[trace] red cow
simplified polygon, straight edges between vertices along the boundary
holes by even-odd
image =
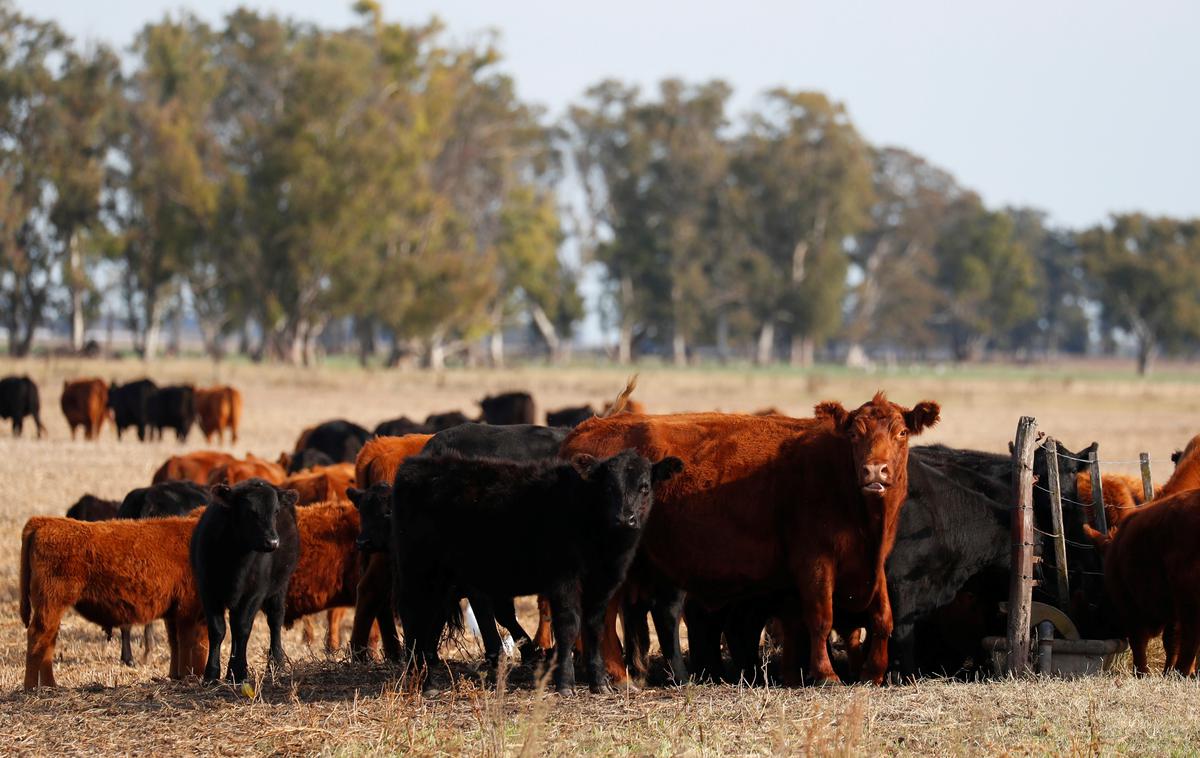
[[[355,479],[357,486],[364,489],[375,483],[386,483],[391,484],[394,480],[396,472],[403,460],[412,455],[419,454],[433,434],[410,434],[398,437],[376,437],[366,442],[356,457],[355,466]]]
[[[1200,490],[1192,489],[1154,500],[1125,518],[1120,529],[1105,535],[1084,525],[1088,535],[1104,553],[1106,591],[1116,609],[1130,643],[1135,669],[1140,675],[1148,672],[1146,651],[1149,640],[1161,633],[1167,654],[1164,672],[1174,670],[1185,676],[1193,674],[1200,640],[1200,559],[1195,550],[1200,541]]]
[[[899,511],[907,495],[907,439],[938,422],[938,404],[924,401],[910,410],[888,401],[882,392],[852,412],[833,401],[817,405],[815,419],[706,413],[657,416],[625,414],[583,422],[565,441],[559,455],[567,457],[584,452],[600,458],[630,447],[653,459],[676,455],[684,461],[684,472],[660,488],[643,537],[640,556],[654,572],[704,605],[717,607],[745,596],[790,590],[799,596],[798,608],[785,619],[785,675],[790,682],[798,680],[798,652],[808,643],[810,658],[809,676],[819,681],[838,681],[826,651],[835,611],[864,614],[872,637],[861,678],[880,683],[887,668],[887,639],[893,628],[883,566],[894,542]],[[610,611],[605,656],[610,676],[626,678],[615,633],[615,614]]]
[[[1101,476],[1103,500],[1107,524],[1111,528],[1118,525],[1137,508],[1146,502],[1141,478],[1129,475],[1115,474],[1105,474]],[[1080,502],[1084,504],[1083,508],[1087,524],[1094,523],[1094,518],[1091,505],[1093,494],[1090,474],[1084,470],[1076,475],[1077,490]],[[1162,487],[1154,495],[1159,496]]]
[[[94,439],[98,436],[107,414],[108,387],[100,378],[87,378],[64,383],[60,404],[71,430],[72,439],[75,439],[76,427],[83,427],[85,439]]]
[[[1164,496],[1200,488],[1200,435],[1196,435],[1188,443],[1184,449],[1172,456],[1175,463],[1175,468],[1172,475],[1159,491],[1159,496]]]
[[[152,483],[156,484],[167,481],[189,481],[206,486],[211,472],[220,466],[231,463],[237,460],[232,454],[214,451],[198,451],[183,455],[171,456],[154,473]]]
[[[171,652],[169,675],[173,678],[202,673],[208,652],[200,602],[196,593],[188,556],[190,539],[201,508],[188,517],[90,522],[51,517],[32,517],[23,528],[20,563],[20,615],[27,629],[27,649],[24,688],[56,685],[53,669],[55,646],[63,613],[72,606],[86,619],[105,628],[148,624],[161,617],[166,622]]]
[[[346,490],[355,484],[355,475],[354,464],[342,463],[329,466],[314,467],[287,477],[279,487],[286,489],[295,489],[299,494],[299,506],[329,501],[347,501]]]
[[[218,466],[210,471],[206,484],[211,485],[221,483],[231,485],[252,478],[260,478],[276,486],[281,485],[286,478],[287,474],[283,467],[276,463],[248,454],[245,460],[235,460]]]
[[[227,428],[231,433],[231,443],[236,444],[238,440],[238,430],[242,408],[242,400],[240,392],[231,386],[217,386],[195,390],[195,404],[200,428],[207,442],[211,442],[211,438],[215,434],[222,445],[224,441],[224,433]]]
[[[360,561],[354,546],[361,527],[356,507],[347,501],[313,504],[296,510],[301,547],[299,562],[289,585],[285,609],[285,623],[290,627],[295,620],[322,611],[328,611],[326,649],[332,652],[341,647],[340,624],[346,608],[355,605],[357,587],[360,580]]]

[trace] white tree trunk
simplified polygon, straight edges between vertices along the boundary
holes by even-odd
[[[540,305],[534,304],[531,310],[531,315],[535,325],[546,344],[551,357],[551,362],[558,363],[561,359],[562,343],[557,333],[557,329],[544,310]]]
[[[490,363],[493,368],[503,368],[505,357],[505,347],[503,329],[498,327],[490,333],[489,342],[489,357]]]
[[[770,364],[773,359],[775,332],[775,326],[773,320],[764,321],[760,330],[757,344],[756,357],[756,363],[761,366]]]
[[[77,353],[83,350],[85,325],[84,318],[82,277],[82,262],[77,240],[78,234],[72,233],[68,241],[68,284],[70,289],[71,305],[71,342],[72,350]]]

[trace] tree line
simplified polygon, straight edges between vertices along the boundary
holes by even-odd
[[[1055,227],[1035,208],[990,208],[948,173],[908,150],[871,145],[858,133],[844,106],[817,92],[777,89],[763,94],[750,114],[732,114],[727,83],[666,80],[649,94],[615,80],[597,83],[557,120],[519,97],[493,41],[452,43],[436,20],[419,26],[387,22],[373,0],[356,3],[357,23],[337,30],[239,8],[214,27],[184,12],[144,26],[123,54],[99,44],[79,45],[54,24],[24,15],[7,0],[0,4],[0,314],[11,355],[28,354],[39,325],[69,323],[72,347],[81,349],[88,326],[115,312],[147,358],[162,352],[164,325],[193,318],[215,358],[233,345],[257,359],[309,362],[317,348],[355,350],[364,361],[383,351],[389,364],[410,357],[435,368],[457,354],[502,363],[505,332],[528,328],[552,359],[562,357],[584,313],[579,267],[594,262],[603,272],[602,316],[618,337],[613,357],[623,362],[654,353],[680,364],[704,357],[809,365],[819,354],[853,362],[875,357],[976,359],[991,351],[1033,357],[1135,344],[1142,372],[1159,351],[1192,353],[1200,341],[1200,222],[1122,213],[1083,231]]]

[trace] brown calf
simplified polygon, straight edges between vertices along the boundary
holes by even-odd
[[[209,473],[206,483],[211,486],[218,483],[232,485],[251,478],[260,478],[276,486],[280,486],[287,476],[285,470],[279,464],[256,457],[252,454],[248,454],[245,460],[236,460],[219,465]]]
[[[104,421],[107,416],[108,387],[100,378],[88,378],[64,382],[60,405],[70,427],[72,439],[75,439],[76,427],[83,427],[85,439],[93,439],[98,436]]]
[[[231,386],[216,386],[209,388],[195,390],[195,405],[199,426],[207,442],[211,442],[212,435],[217,435],[219,443],[224,444],[224,434],[227,428],[231,433],[231,443],[236,444],[238,440],[238,430],[242,408],[242,400],[240,392]]]
[[[359,516],[354,506],[347,501],[319,503],[297,509],[297,524],[301,545],[299,562],[289,585],[285,610],[285,624],[289,626],[297,619],[323,611],[329,611],[326,649],[332,652],[341,647],[340,624],[346,608],[354,606],[361,572],[360,561],[354,546],[360,530]]]
[[[169,675],[173,678],[202,673],[208,652],[200,602],[196,593],[188,556],[190,537],[198,519],[194,516],[133,521],[82,522],[64,518],[32,517],[23,528],[20,564],[20,613],[27,630],[27,651],[24,687],[56,686],[53,669],[55,645],[63,613],[72,606],[86,619],[105,628],[147,624],[161,617],[166,622],[171,654]]]
[[[1111,528],[1118,525],[1137,508],[1145,503],[1144,491],[1140,477],[1118,474],[1104,474],[1101,478],[1103,499],[1107,525]],[[1077,474],[1076,483],[1080,502],[1084,504],[1083,508],[1087,524],[1095,523],[1092,511],[1093,493],[1090,473],[1084,471]],[[1156,498],[1160,492],[1155,492]]]
[[[298,504],[305,505],[329,501],[347,501],[346,490],[355,484],[355,464],[341,463],[330,466],[314,467],[287,477],[280,486],[285,489],[295,489],[299,494]]]
[[[198,451],[183,455],[171,456],[154,473],[152,483],[158,483],[168,481],[190,481],[200,485],[206,485],[211,472],[218,467],[236,461],[235,457],[227,453],[214,451]]]

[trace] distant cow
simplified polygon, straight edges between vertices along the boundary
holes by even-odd
[[[107,413],[107,401],[108,389],[103,381],[97,377],[64,382],[60,404],[71,430],[71,436],[74,441],[77,426],[83,428],[85,439],[90,440],[96,438],[100,431]]]
[[[24,417],[31,416],[35,424],[37,437],[41,438],[45,430],[40,418],[40,400],[37,385],[27,376],[8,376],[0,380],[0,419],[11,419],[13,436],[20,437],[23,431]]]
[[[425,424],[417,422],[405,416],[385,421],[375,427],[374,435],[378,437],[390,436],[396,437],[413,434],[433,433],[433,429]]]
[[[260,609],[265,613],[270,630],[270,663],[279,668],[285,661],[281,638],[289,583],[299,559],[300,545],[296,521],[296,492],[289,490],[280,491],[262,479],[252,479],[233,486],[218,484],[212,488],[213,504],[206,509],[197,524],[191,540],[190,562],[206,620],[209,648],[203,679],[210,682],[220,679],[220,647],[226,633],[225,610],[229,610],[233,635],[228,677],[235,683],[247,678],[247,647],[254,620]]]
[[[479,403],[482,410],[483,419],[487,424],[498,425],[531,424],[536,423],[536,408],[532,396],[526,392],[508,392],[497,395],[485,397]]]
[[[860,679],[880,683],[888,666],[887,640],[893,629],[884,565],[894,542],[901,504],[907,496],[907,439],[938,421],[938,404],[924,401],[910,410],[890,402],[880,393],[852,412],[833,401],[817,405],[815,419],[706,413],[659,416],[621,414],[580,424],[562,445],[561,457],[584,453],[599,457],[632,447],[648,457],[675,455],[684,460],[685,474],[663,489],[646,529],[641,555],[656,579],[682,589],[707,607],[720,607],[742,597],[795,590],[803,603],[785,619],[784,678],[798,682],[802,650],[808,649],[810,678],[837,681],[825,644],[834,623],[833,612],[861,614],[871,633],[870,648]],[[624,676],[624,664],[612,642],[607,642],[610,674]],[[615,641],[615,628],[609,626],[606,639]],[[665,631],[678,641],[678,629]]]
[[[108,392],[108,406],[112,411],[112,416],[118,440],[125,428],[132,427],[136,428],[138,439],[145,442],[147,428],[152,426],[152,414],[154,398],[159,389],[150,379],[142,379],[121,385],[111,382]]]
[[[347,500],[346,490],[355,483],[355,472],[354,465],[349,463],[341,463],[330,466],[315,468],[288,476],[279,486],[284,489],[297,490],[299,499],[297,504],[302,505],[331,501]]]
[[[188,545],[197,519],[184,517],[143,521],[114,520],[93,523],[53,517],[33,517],[26,523],[22,535],[20,566],[20,616],[27,629],[27,649],[24,688],[56,685],[53,670],[55,646],[63,613],[72,606],[84,618],[105,628],[147,624],[160,617],[166,621],[171,642],[171,679],[201,672],[207,652],[200,625],[201,609],[188,560]]]
[[[335,465],[335,461],[323,452],[313,449],[306,449],[294,454],[282,453],[278,461],[279,465],[283,466],[288,474],[294,474],[314,468]]]
[[[256,457],[252,454],[248,454],[245,460],[236,460],[219,465],[212,469],[209,474],[206,483],[210,486],[221,484],[232,485],[249,479],[260,478],[274,485],[280,485],[286,477],[286,473],[280,464]]]
[[[214,451],[199,451],[183,455],[172,456],[159,467],[153,476],[152,483],[168,481],[190,481],[203,486],[208,483],[210,473],[219,466],[237,461],[235,457],[227,453]]]
[[[475,423],[479,420],[470,418],[458,411],[451,411],[440,413],[430,414],[425,420],[424,425],[429,432],[437,432],[467,423]]]
[[[305,450],[313,449],[322,452],[334,462],[353,462],[362,445],[371,437],[371,433],[362,427],[344,419],[340,419],[325,422],[303,432],[298,440],[293,452],[297,456]]]
[[[195,391],[191,385],[163,386],[153,395],[150,405],[150,421],[158,438],[162,439],[164,429],[171,429],[175,432],[177,440],[181,442],[185,441],[196,418]]]
[[[116,518],[121,502],[112,500],[105,500],[89,494],[84,494],[66,511],[66,517],[77,520],[95,522]]]
[[[572,428],[592,417],[596,414],[590,405],[564,408],[555,411],[548,411],[546,415],[546,425],[552,427],[565,427]]]
[[[122,502],[117,514],[117,518],[132,519],[155,518],[185,515],[210,503],[210,494],[206,488],[189,481],[168,481],[141,488],[135,489],[128,493]]]
[[[195,405],[197,421],[207,444],[215,434],[220,444],[224,444],[225,431],[229,430],[231,434],[231,444],[236,444],[238,440],[238,431],[242,408],[242,397],[238,390],[230,386],[215,386],[210,388],[196,389],[195,394]]]
[[[592,691],[606,691],[609,686],[598,646],[607,606],[632,560],[653,501],[652,488],[683,468],[678,458],[668,457],[654,463],[630,450],[600,461],[583,454],[566,463],[546,461],[528,463],[465,459],[458,456],[410,458],[398,471],[393,494],[393,554],[397,609],[403,619],[407,644],[419,663],[436,663],[442,630],[455,619],[457,588],[473,588],[497,602],[539,592],[549,595],[557,641],[555,683],[558,692],[569,693],[574,687],[574,645],[582,620]]]

